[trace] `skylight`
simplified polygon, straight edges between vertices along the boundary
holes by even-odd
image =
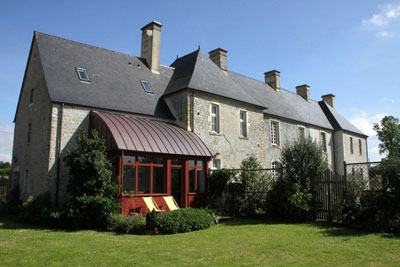
[[[141,83],[145,91],[145,92],[150,93],[154,93],[154,92],[149,83],[146,81],[141,80]]]
[[[78,76],[81,81],[85,81],[89,82],[90,80],[86,70],[87,69],[76,67],[76,69]]]

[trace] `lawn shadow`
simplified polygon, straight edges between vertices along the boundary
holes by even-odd
[[[327,236],[338,237],[362,236],[372,234],[378,234],[383,237],[388,238],[392,238],[399,239],[400,236],[394,234],[386,233],[377,233],[357,228],[352,228],[348,226],[333,222],[323,221],[312,221],[304,222],[281,220],[274,219],[262,217],[239,217],[230,219],[219,223],[225,226],[257,225],[263,224],[266,225],[284,225],[282,224],[291,225],[304,225],[312,228],[316,228],[320,229],[322,234]]]

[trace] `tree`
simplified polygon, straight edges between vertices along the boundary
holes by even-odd
[[[107,225],[109,219],[112,214],[116,213],[118,205],[116,200],[117,188],[116,184],[112,180],[111,163],[107,157],[106,150],[103,139],[98,136],[97,132],[93,130],[90,138],[86,137],[85,129],[81,129],[77,137],[78,146],[67,154],[64,160],[70,169],[70,177],[67,190],[70,195],[70,200],[67,206],[67,216],[71,219],[72,227],[97,228],[104,229]]]
[[[6,162],[0,161],[0,179],[5,178],[3,179],[8,179],[10,174],[11,168],[11,166],[9,162]]]
[[[270,216],[293,220],[308,220],[313,218],[315,214],[315,202],[313,199],[313,183],[318,177],[323,175],[328,167],[327,161],[321,147],[317,144],[309,137],[284,146],[281,155],[281,159],[284,175],[277,180],[267,199],[267,214]]]
[[[400,157],[400,126],[399,119],[392,116],[386,116],[381,120],[380,125],[376,123],[374,125],[374,129],[377,133],[378,137],[381,142],[379,146],[380,153],[387,153],[387,158],[396,157]]]
[[[301,190],[305,189],[310,191],[313,180],[323,175],[328,168],[326,157],[321,147],[310,138],[312,137],[308,137],[284,146],[281,155],[281,161],[286,173],[285,177],[291,182],[297,183],[301,186]]]
[[[272,175],[268,174],[265,171],[259,170],[262,169],[262,165],[254,155],[250,155],[250,156],[243,160],[240,167],[242,170],[240,178],[242,183],[244,192],[243,203],[240,213],[244,215],[258,213],[262,212],[263,214],[266,204],[266,200],[268,192],[270,191],[273,185],[273,180]]]

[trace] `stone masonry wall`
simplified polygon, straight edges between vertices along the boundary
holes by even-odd
[[[221,168],[239,168],[242,160],[252,154],[258,158],[263,166],[265,166],[264,141],[264,125],[262,108],[259,108],[233,100],[200,92],[195,92],[193,96],[193,106],[191,109],[193,120],[193,132],[201,138],[214,156],[218,151],[219,155],[216,158],[221,160]],[[220,133],[212,133],[211,128],[211,104],[219,105],[220,127]],[[240,137],[240,111],[243,110],[247,112],[247,130],[248,134],[247,138]]]
[[[288,120],[283,119],[268,115],[264,115],[265,123],[265,148],[266,168],[272,168],[272,162],[276,161],[280,162],[281,151],[284,146],[293,142],[297,140],[298,136],[298,127],[303,127],[304,129],[305,137],[310,136],[316,143],[321,143],[321,132],[324,132],[326,135],[327,149],[326,156],[330,167],[333,168],[333,153],[332,132],[325,129],[321,129],[317,127],[303,124]],[[278,146],[271,144],[271,121],[275,121],[279,123],[279,133],[280,141]]]
[[[39,54],[36,43],[33,43],[21,93],[15,122],[12,169],[16,172],[12,177],[15,178],[14,185],[18,183],[21,193],[21,199],[25,200],[31,195],[35,196],[47,190],[47,167],[49,151],[51,105],[44,77]],[[28,128],[29,122],[31,125],[31,137],[28,143]],[[23,179],[27,170],[29,174],[29,179]],[[32,88],[33,90],[33,102],[30,101]]]

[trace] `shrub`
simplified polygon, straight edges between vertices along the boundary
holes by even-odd
[[[145,217],[140,215],[130,216],[126,216],[122,214],[115,214],[110,217],[109,225],[108,229],[119,233],[140,234],[144,233],[146,229],[146,219]]]
[[[127,222],[127,230],[129,234],[142,234],[145,232],[146,228],[146,217],[145,217],[141,215],[135,215],[133,216],[129,216]]]
[[[214,208],[223,213],[230,213],[231,205],[228,205],[235,202],[228,201],[229,183],[232,179],[234,174],[232,170],[226,169],[221,169],[219,170],[213,170],[210,176],[208,182],[209,190],[208,207]]]
[[[23,203],[22,207],[21,218],[26,221],[31,223],[45,225],[49,224],[50,219],[51,219],[50,215],[52,212],[50,192],[45,192],[35,197],[31,196]]]
[[[1,208],[1,212],[7,214],[14,215],[18,215],[20,212],[22,208],[22,202],[20,199],[20,190],[18,185],[8,192],[7,199],[7,203]]]
[[[203,209],[186,208],[164,213],[156,213],[153,211],[152,213],[148,213],[146,217],[147,229],[159,231],[160,233],[169,234],[181,233],[199,230],[208,228],[213,225],[216,221],[215,213],[207,209]]]
[[[70,169],[70,177],[67,190],[70,195],[70,200],[64,213],[69,227],[78,228],[105,229],[111,216],[117,212],[118,204],[116,199],[117,187],[116,182],[111,180],[111,164],[106,154],[106,150],[103,139],[99,137],[95,129],[91,133],[91,138],[86,137],[85,129],[81,129],[77,138],[78,146],[67,154],[65,160]]]
[[[281,161],[284,172],[284,176],[280,177],[267,197],[267,213],[269,216],[294,220],[308,220],[315,217],[315,213],[316,205],[313,199],[313,189],[314,181],[319,177],[325,174],[328,166],[326,158],[320,146],[309,137],[284,146],[281,155]]]
[[[274,183],[273,180],[272,175],[268,174],[264,171],[260,170],[262,167],[261,163],[257,159],[257,158],[252,155],[242,161],[241,166],[242,171],[240,177],[241,182],[243,185],[244,192],[243,193],[243,199],[239,207],[239,211],[241,215],[249,215],[259,213],[264,213],[266,204],[267,195],[272,188]]]

